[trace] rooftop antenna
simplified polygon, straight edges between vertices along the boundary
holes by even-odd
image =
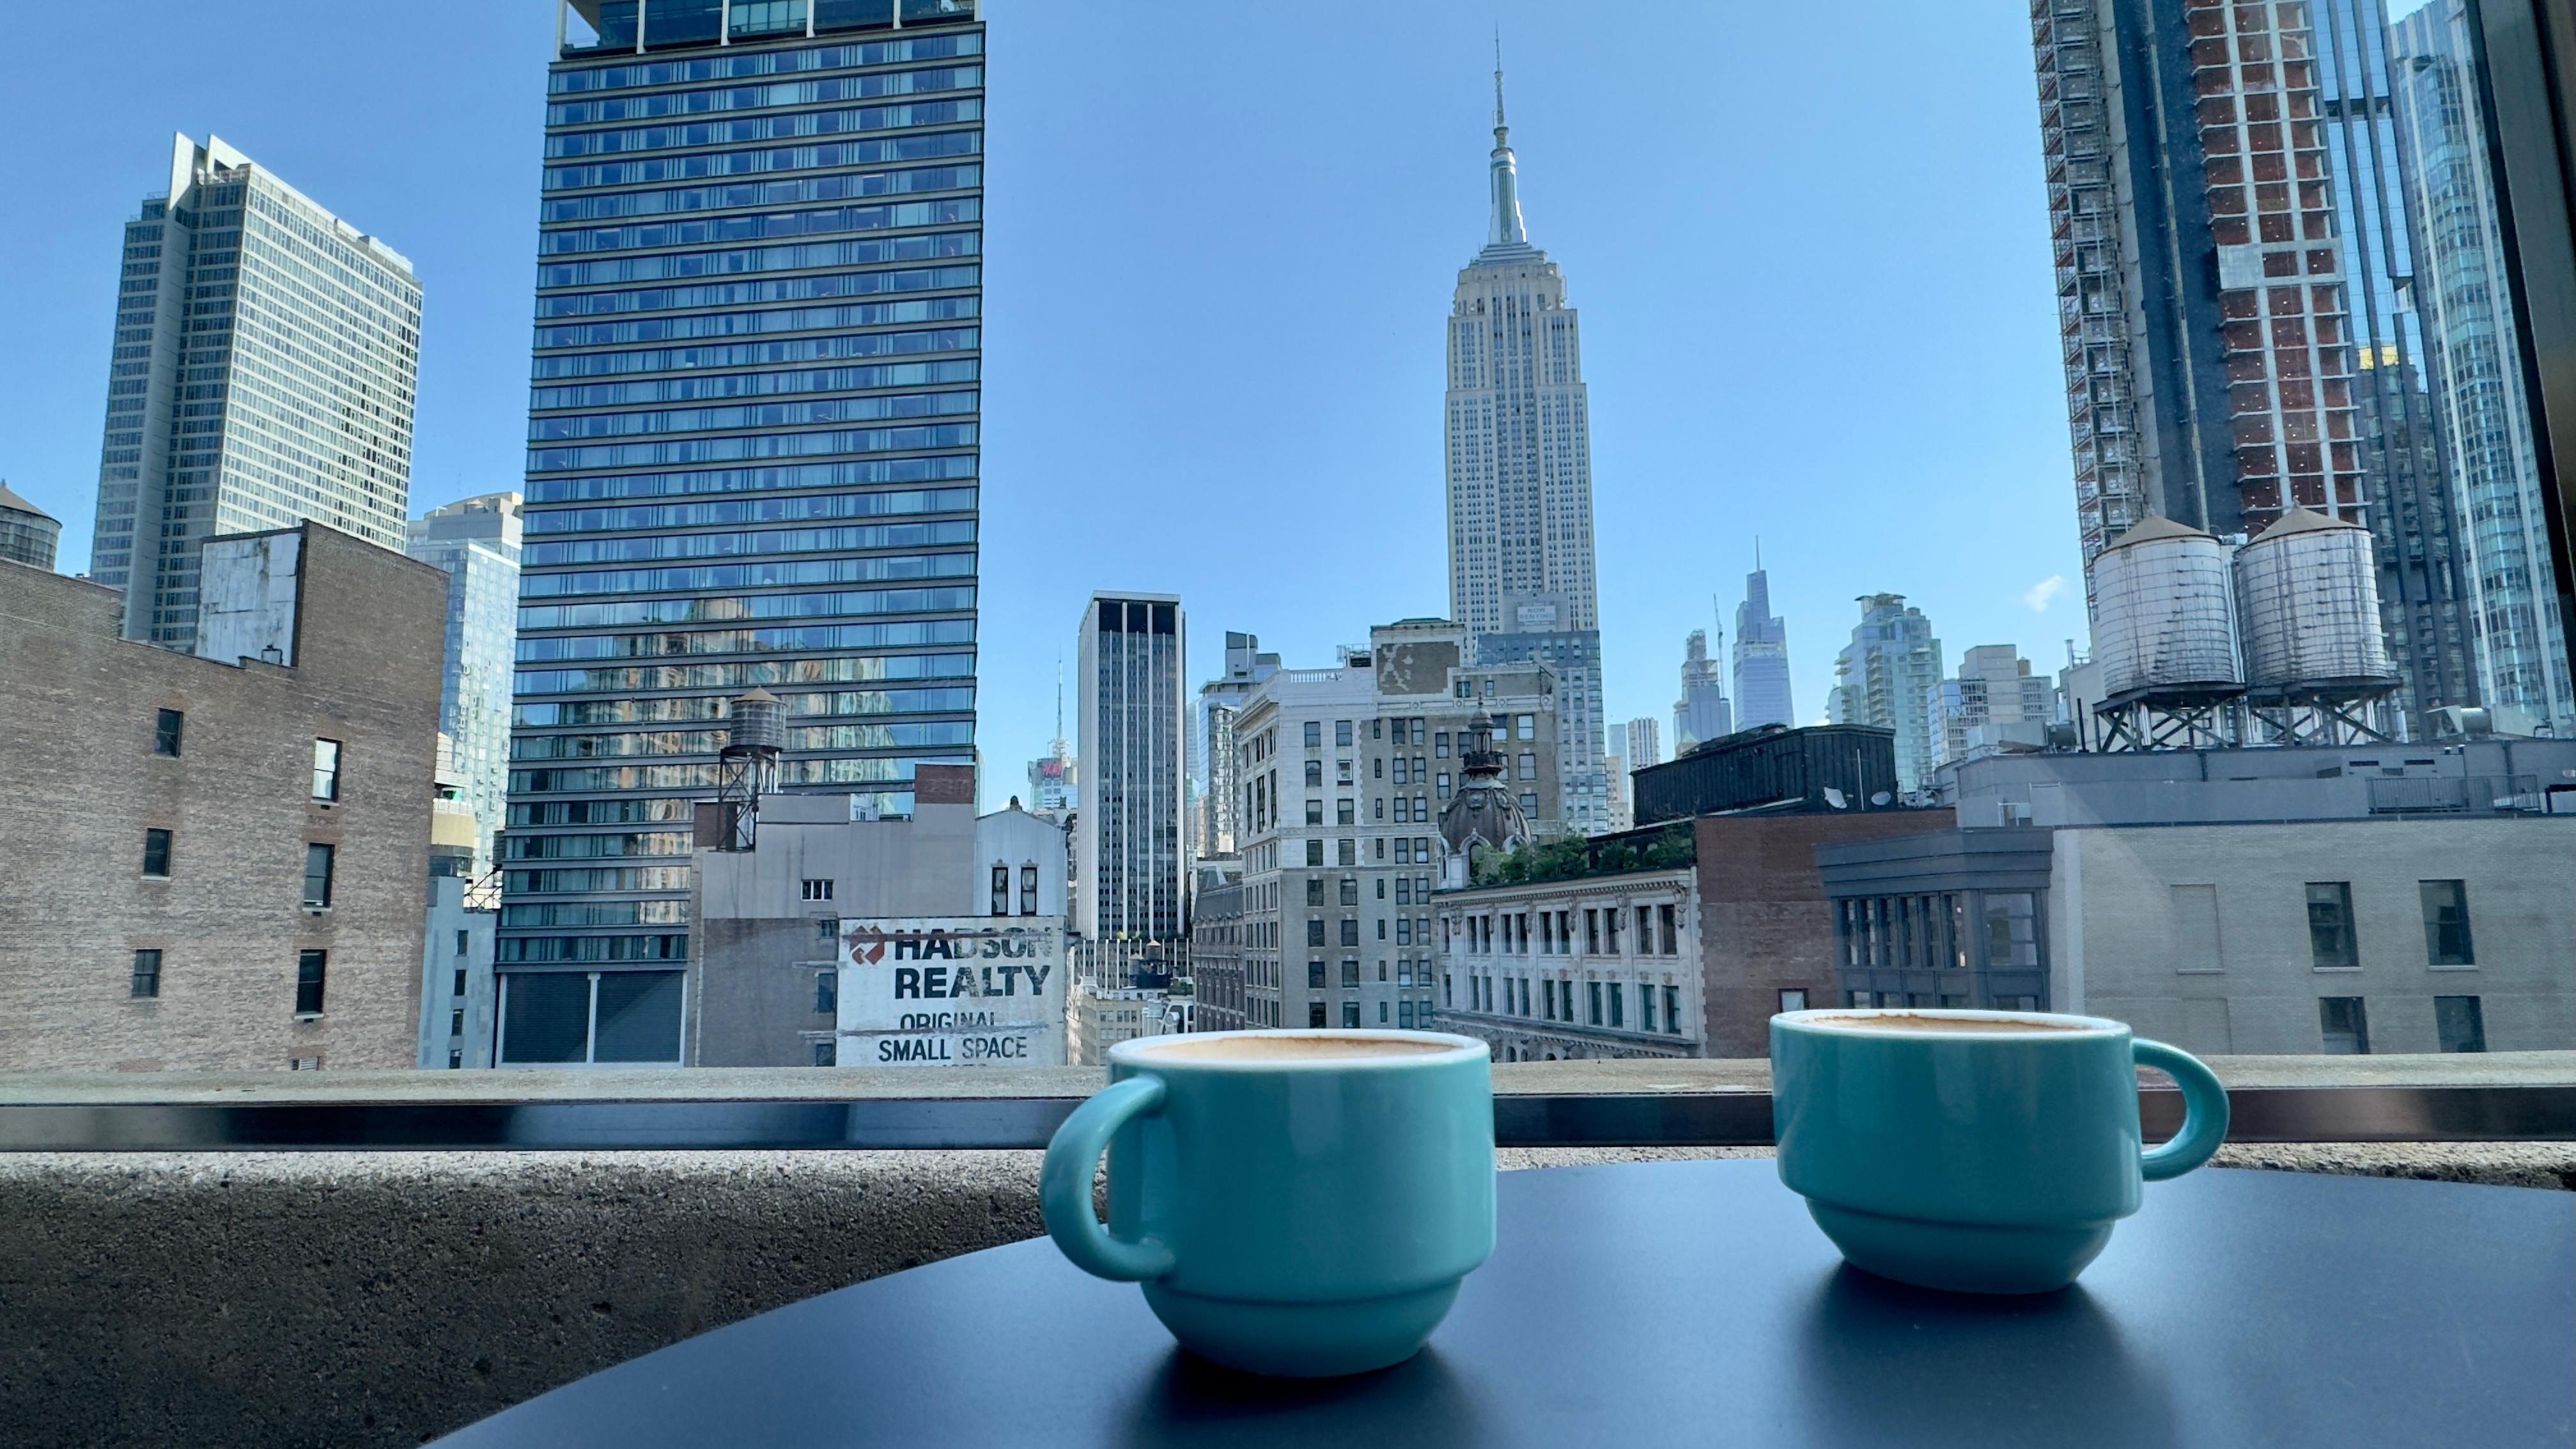
[[[1062,660],[1057,660],[1055,702],[1055,722],[1054,741],[1060,755],[1064,738],[1062,723]]]
[[[1494,31],[1496,109],[1496,130],[1499,137],[1506,127],[1503,86],[1503,66],[1499,35],[1499,26],[1497,22]]]

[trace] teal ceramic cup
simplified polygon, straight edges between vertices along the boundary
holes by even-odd
[[[2204,1163],[2226,1136],[2229,1108],[2222,1084],[2201,1061],[2169,1045],[2133,1037],[2126,1024],[2101,1018],[2033,1013],[1850,1008],[1786,1013],[1770,1019],[1778,1171],[1852,1266],[1921,1287],[1994,1294],[2045,1292],[2069,1285],[2106,1245],[2116,1221],[2140,1209],[2143,1182],[2175,1177]],[[2181,1087],[2187,1116],[2177,1137],[2150,1150],[2142,1143],[2135,1070],[2140,1064],[2167,1072]]]
[[[1435,1033],[1345,1030],[1214,1033],[1137,1039],[1110,1048],[1111,1085],[1076,1109],[1052,1139],[1042,1167],[1041,1200],[1048,1232],[1073,1264],[1104,1279],[1139,1282],[1150,1307],[1185,1348],[1220,1365],[1276,1377],[1324,1377],[1384,1368],[1414,1355],[1449,1310],[1464,1276],[1488,1258],[1495,1240],[1495,1168],[1489,1050],[1481,1041]],[[1108,1227],[1094,1217],[1093,1171],[1105,1148],[1108,1160]]]

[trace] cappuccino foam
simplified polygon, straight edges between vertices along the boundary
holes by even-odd
[[[1857,1033],[1903,1034],[1918,1033],[2007,1035],[2084,1032],[2095,1028],[2045,1020],[1978,1017],[1951,1017],[1901,1013],[1868,1016],[1832,1016],[1808,1018],[1808,1024]]]
[[[1457,1049],[1449,1043],[1398,1038],[1376,1038],[1326,1035],[1247,1035],[1213,1034],[1202,1037],[1194,1036],[1146,1050],[1142,1055],[1152,1059],[1206,1061],[1265,1062],[1404,1058],[1443,1053]]]

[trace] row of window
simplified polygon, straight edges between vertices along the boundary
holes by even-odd
[[[2464,880],[2424,880],[2418,882],[2426,961],[2431,966],[2471,966],[2475,961]],[[2359,943],[2350,882],[2310,882],[2305,887],[2312,965],[2319,968],[2350,968],[2360,966]]]
[[[317,738],[314,742],[310,781],[312,800],[335,803],[340,797],[343,744],[336,740]],[[163,708],[156,711],[153,752],[157,756],[177,758],[182,754],[185,732],[185,716],[182,710]]]
[[[533,480],[525,486],[529,504],[822,488],[856,488],[976,477],[976,458],[971,453],[942,456],[861,460],[843,463],[801,464],[686,472]],[[929,489],[923,511],[948,511],[927,505],[956,490]]]
[[[327,910],[331,904],[336,846],[326,843],[307,843],[302,904],[309,910]],[[141,867],[143,879],[168,880],[174,876],[174,830],[150,826],[144,833]]]
[[[531,389],[531,409],[598,408],[788,395],[812,392],[846,392],[977,381],[981,369],[975,359],[950,360],[747,374],[727,373]]]
[[[737,151],[699,152],[686,155],[546,168],[542,186],[548,192],[761,174],[780,171],[817,170],[972,155],[983,150],[980,130],[957,130],[869,140]]]
[[[973,551],[935,554],[893,555],[754,564],[527,575],[521,597],[532,598],[660,592],[724,593],[739,590],[861,582],[887,582],[975,577],[977,556]],[[647,622],[646,618],[627,619],[623,614],[592,616],[588,609],[626,609],[625,603],[526,607],[522,610],[520,628],[582,626],[602,622]],[[645,601],[654,612],[649,621],[680,622],[659,613],[677,601]],[[531,614],[559,619],[555,625],[537,625],[528,621]]]
[[[299,1018],[319,1017],[323,1012],[328,960],[327,950],[303,949],[298,952],[292,1013]],[[157,999],[161,994],[164,966],[164,948],[141,948],[133,951],[128,995],[134,999]],[[461,970],[458,974],[461,993],[463,974]]]
[[[962,58],[983,54],[983,37],[977,31],[795,49],[747,51],[556,71],[549,77],[548,94],[556,95],[663,86],[710,80],[868,67],[924,60]],[[821,0],[814,18],[818,29],[833,23],[892,23],[892,0]],[[909,0],[903,18],[914,22],[941,17],[956,7],[941,0]],[[631,5],[622,9],[631,18]]]
[[[860,267],[889,262],[935,260],[971,256],[980,252],[980,233],[970,230],[877,237],[860,237],[821,242],[545,263],[539,267],[538,289],[612,285],[748,273]]]
[[[745,308],[785,302],[824,302],[879,294],[973,288],[980,284],[980,266],[973,264],[803,275],[773,279],[600,292],[540,294],[535,311],[538,320],[713,308]],[[975,296],[915,299],[919,307],[851,325],[871,326],[910,321],[977,316]],[[733,331],[786,331],[803,329],[782,323]]]
[[[1525,911],[1464,917],[1460,924],[1468,954],[1545,955],[1574,955],[1574,921],[1572,908],[1530,912]],[[1634,933],[1623,933],[1624,915],[1621,907],[1584,908],[1581,912],[1582,955],[1680,955],[1679,914],[1674,903],[1633,906]],[[1451,923],[1444,917],[1444,937],[1450,934]]]
[[[1531,981],[1526,977],[1469,976],[1469,1010],[1617,1030],[1629,1030],[1629,982],[1593,980],[1580,983],[1542,978],[1538,983],[1537,1008],[1533,1011]],[[1680,1035],[1684,1030],[1678,986],[1636,982],[1634,989],[1636,1031]],[[1804,994],[1798,992],[1799,1008],[1803,1010]],[[1577,1000],[1585,1005],[1578,1015]],[[1496,985],[1501,987],[1499,1008]]]
[[[1395,743],[1423,745],[1427,720],[1421,716],[1388,720],[1380,718],[1368,720],[1370,740],[1383,739],[1386,725],[1393,725]],[[1492,715],[1490,728],[1495,739],[1514,737],[1523,741],[1536,738],[1536,718],[1533,714],[1503,715]],[[1350,720],[1331,721],[1336,748],[1353,747],[1356,737],[1355,722]],[[1321,749],[1325,721],[1309,720],[1302,723],[1303,744],[1309,749]],[[1449,758],[1451,746],[1449,732],[1434,732],[1436,757]],[[1460,751],[1466,749],[1469,736],[1463,730],[1458,738]],[[1252,763],[1248,755],[1243,763]]]
[[[545,156],[550,160],[624,154],[948,125],[982,119],[982,100],[972,97],[877,106],[738,117],[722,120],[608,130],[554,133],[547,138]]]

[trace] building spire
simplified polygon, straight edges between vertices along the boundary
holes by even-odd
[[[1508,142],[1508,128],[1505,115],[1503,75],[1498,27],[1495,38],[1496,69],[1495,76],[1496,105],[1494,130],[1495,144],[1489,160],[1492,207],[1488,246],[1527,246],[1526,231],[1518,200],[1515,156]]]

